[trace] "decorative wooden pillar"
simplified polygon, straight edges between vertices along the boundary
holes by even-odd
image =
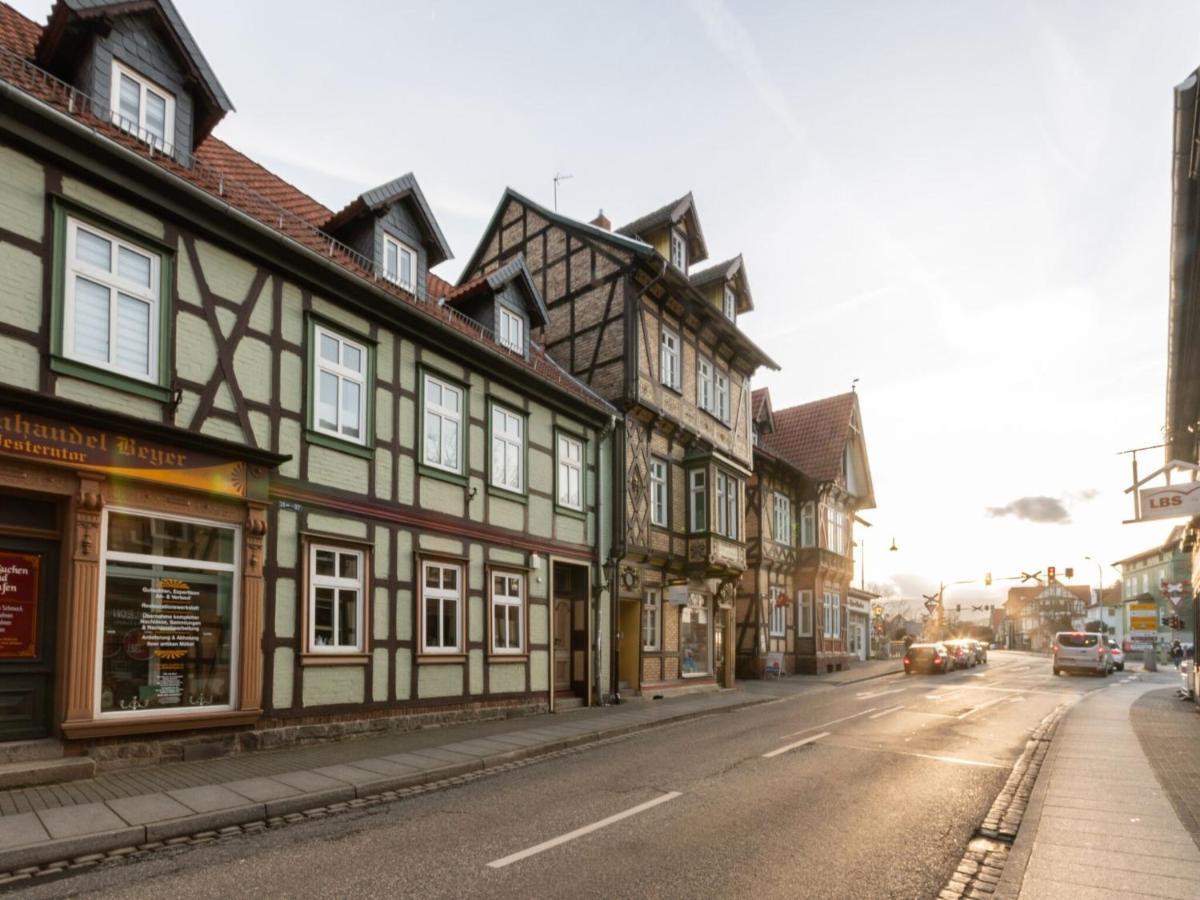
[[[242,592],[240,668],[239,672],[240,694],[239,708],[244,711],[257,711],[262,709],[262,681],[263,665],[262,650],[265,544],[267,530],[266,509],[264,504],[252,502],[248,505],[244,533]]]
[[[65,665],[60,668],[66,679],[64,722],[69,723],[91,721],[95,715],[95,670],[97,633],[100,627],[98,605],[101,546],[101,524],[104,502],[102,480],[80,474],[78,492],[73,507],[71,542],[72,562],[69,591],[66,595]]]

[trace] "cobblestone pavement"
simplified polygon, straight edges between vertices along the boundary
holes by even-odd
[[[1147,693],[1136,701],[1131,709],[1132,724],[1152,768],[1181,822],[1200,848],[1200,709],[1192,702],[1179,699],[1174,690],[1164,689]]]

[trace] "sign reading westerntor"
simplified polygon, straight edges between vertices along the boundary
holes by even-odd
[[[229,462],[206,454],[174,448],[115,432],[79,426],[40,416],[35,416],[0,408],[0,453],[49,464],[99,472],[109,475],[129,477],[236,496],[246,496],[246,466],[240,462]]]

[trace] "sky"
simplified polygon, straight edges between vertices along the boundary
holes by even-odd
[[[783,368],[755,376],[779,408],[858,388],[878,508],[863,513],[865,581],[887,595],[914,597],[939,583],[995,576],[994,588],[965,584],[947,592],[947,604],[1003,602],[1004,578],[1041,569],[1074,567],[1080,584],[1117,578],[1109,563],[1162,542],[1173,522],[1122,524],[1131,515],[1129,458],[1119,451],[1161,443],[1165,398],[1173,87],[1200,65],[1200,2],[775,2],[438,3],[288,0],[175,0],[178,8],[237,108],[215,133],[336,210],[366,189],[410,171],[416,175],[457,257],[434,271],[451,280],[468,257],[507,185],[549,206],[560,173],[559,211],[588,221],[601,209],[617,226],[692,190],[713,262],[743,252],[757,308],[738,323]],[[46,19],[48,0],[8,0],[38,22]],[[1143,472],[1162,464],[1161,450],[1141,454]]]

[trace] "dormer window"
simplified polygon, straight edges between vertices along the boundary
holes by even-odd
[[[141,139],[166,152],[172,152],[174,128],[175,99],[172,94],[115,60],[112,66],[112,80],[110,100],[114,123],[119,127],[135,134]]]
[[[520,354],[524,355],[524,322],[522,318],[504,307],[500,307],[498,311],[498,322],[497,335],[499,343]]]
[[[671,262],[676,268],[682,272],[686,273],[688,268],[687,249],[687,245],[685,237],[682,232],[676,230],[672,230],[670,240]]]
[[[726,318],[731,322],[735,322],[737,313],[736,308],[736,296],[732,286],[726,285],[724,289],[723,298],[723,311]]]
[[[417,255],[414,249],[385,233],[384,238],[384,276],[390,281],[411,292],[415,286],[415,274]]]

